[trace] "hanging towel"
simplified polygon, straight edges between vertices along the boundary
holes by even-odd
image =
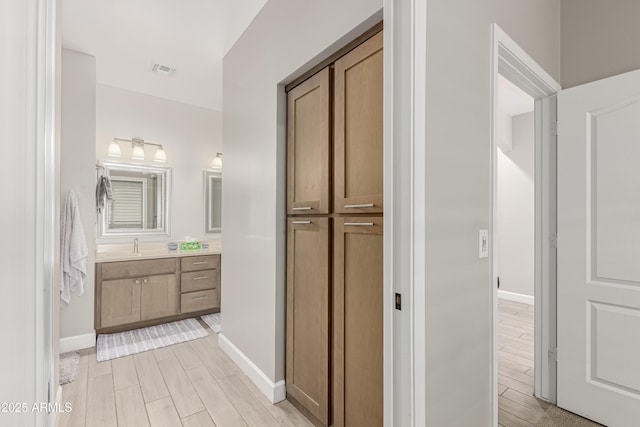
[[[99,213],[101,213],[105,205],[105,201],[111,201],[113,197],[113,193],[111,183],[109,177],[105,176],[100,176],[96,188],[96,207]]]
[[[87,270],[87,264],[88,250],[84,231],[81,220],[77,197],[73,190],[70,190],[65,197],[61,214],[60,233],[61,231],[61,257],[60,262],[62,279],[60,296],[61,300],[61,306],[65,307],[69,304],[71,297],[71,292],[79,296],[83,295],[85,281]]]

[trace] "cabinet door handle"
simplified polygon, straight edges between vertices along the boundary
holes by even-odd
[[[301,211],[312,210],[312,207],[293,207],[292,210],[295,211]]]
[[[196,265],[208,264],[208,262],[206,261],[202,261],[198,262],[194,262],[191,264]]]
[[[196,297],[192,299],[194,301],[199,300],[206,299],[209,297],[205,296],[200,296],[202,297]]]
[[[144,278],[143,281],[143,283],[148,283],[148,278]]]
[[[293,221],[290,223],[295,224],[305,224],[307,225],[313,223],[310,221]]]
[[[370,204],[361,204],[345,205],[344,207],[345,209],[364,208],[371,208],[375,206],[373,203],[368,203]]]
[[[374,226],[374,223],[370,222],[366,223],[362,222],[364,223],[344,223],[344,226],[368,226],[366,227]]]
[[[139,279],[135,279],[135,283],[134,281],[135,284],[140,284],[141,282],[141,280]]]
[[[207,276],[198,276],[200,277],[196,277],[192,278],[193,281],[206,279],[209,277]]]

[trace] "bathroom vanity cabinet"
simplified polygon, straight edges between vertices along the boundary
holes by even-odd
[[[220,254],[208,254],[195,256],[189,255],[168,258],[109,262],[101,262],[96,265],[95,328],[98,333],[107,333],[143,327],[220,311]]]

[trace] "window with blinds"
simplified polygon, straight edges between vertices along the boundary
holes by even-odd
[[[111,179],[113,194],[113,200],[110,205],[109,216],[109,224],[111,229],[140,229],[144,228],[144,182],[140,180],[135,180]]]

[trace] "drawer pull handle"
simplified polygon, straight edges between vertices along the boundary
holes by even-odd
[[[368,203],[370,204],[361,204],[345,205],[344,207],[345,209],[364,208],[371,208],[375,206],[373,203]]]
[[[208,261],[201,261],[199,262],[194,262],[191,264],[195,265],[199,265],[208,264]]]
[[[200,277],[195,277],[191,279],[195,281],[197,280],[201,280],[206,279],[209,277],[207,276],[198,276]]]
[[[312,210],[312,207],[295,207],[291,209],[294,211],[301,211]]]
[[[365,226],[369,227],[374,226],[374,223],[370,222],[368,223],[344,223],[344,226]]]
[[[202,297],[198,297],[191,299],[194,301],[199,300],[206,299],[209,297],[205,296],[200,296]]]
[[[313,223],[310,221],[293,221],[290,223],[294,224],[298,224],[298,225],[302,224],[303,225],[307,225]]]

